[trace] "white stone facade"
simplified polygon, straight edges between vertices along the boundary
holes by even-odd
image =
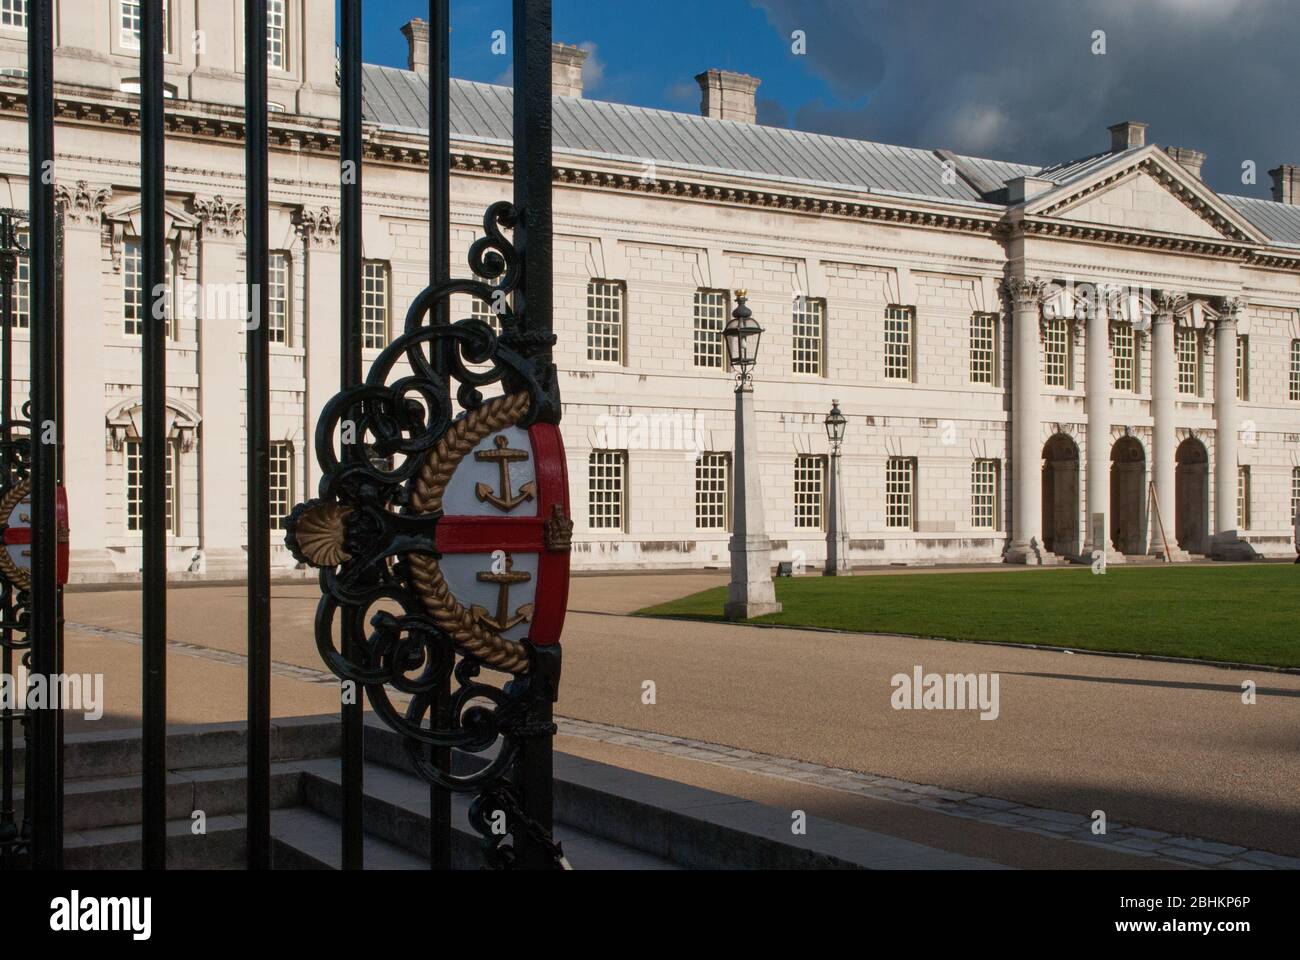
[[[722,367],[696,365],[696,292],[745,290],[765,333],[754,380],[762,486],[773,559],[820,565],[827,535],[817,512],[816,467],[830,450],[822,421],[835,398],[848,418],[841,481],[853,564],[1088,560],[1100,546],[1113,562],[1161,548],[1150,483],[1175,554],[1291,556],[1300,471],[1300,249],[1275,240],[1161,149],[1130,146],[1068,178],[1029,176],[1000,201],[893,195],[666,165],[555,153],[555,323],[574,518],[575,568],[726,566],[730,531],[698,522],[697,454],[733,451],[733,376]],[[66,427],[74,580],[130,577],[140,568],[139,533],[130,529],[129,461],[141,388],[139,340],[125,319],[131,242],[138,234],[137,64],[119,29],[120,0],[58,3],[56,176],[65,213]],[[243,283],[242,25],[235,0],[173,0],[169,59],[168,224],[180,298],[191,283],[200,304],[191,317],[179,310],[168,353],[177,506],[170,565],[176,575],[238,576],[243,574],[243,320],[223,310],[221,295]],[[272,438],[290,453],[288,503],[310,497],[319,478],[311,443],[315,414],[339,385],[338,117],[331,19],[300,0],[285,0],[284,58],[272,76],[271,248],[287,255],[287,333],[272,349]],[[418,130],[369,129],[363,253],[384,279],[389,331],[428,280],[426,139]],[[506,146],[453,138],[453,275],[468,275],[465,255],[489,203],[510,197]],[[0,76],[0,206],[26,206],[25,83]],[[622,300],[615,359],[591,359],[589,284],[597,279]],[[595,508],[615,525],[593,523],[589,474],[592,451],[620,452],[622,495]],[[1245,399],[1221,396],[1218,364],[1240,334],[1249,345]],[[1178,393],[1176,345],[1194,329],[1195,391]],[[1047,384],[1048,338],[1060,335],[1059,314],[1067,332],[1064,383]],[[25,64],[22,32],[0,30],[0,68]],[[1118,389],[1113,368],[1133,326],[1134,387]],[[1238,466],[1249,468],[1247,523],[1236,515]],[[820,335],[796,342],[796,316],[812,312]],[[908,352],[890,351],[886,330],[908,329]],[[18,330],[15,369],[25,378],[27,330]],[[1140,462],[1111,466],[1114,451],[1140,451]],[[1100,513],[1106,536],[1097,543],[1090,519]],[[276,547],[277,565],[293,568],[288,552]]]

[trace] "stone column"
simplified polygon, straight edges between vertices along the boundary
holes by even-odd
[[[1111,411],[1112,376],[1109,347],[1109,332],[1112,298],[1106,295],[1097,296],[1086,320],[1085,371],[1087,429],[1086,476],[1086,559],[1092,560],[1095,551],[1102,551],[1108,563],[1124,563],[1124,556],[1110,543]]]
[[[1215,531],[1211,545],[1211,556],[1215,559],[1251,559],[1254,551],[1240,538],[1237,528],[1237,483],[1239,428],[1239,412],[1236,388],[1237,329],[1240,312],[1244,307],[1244,301],[1238,298],[1227,298],[1223,303],[1215,328],[1215,386],[1214,407],[1216,424],[1215,453]]]
[[[201,223],[199,258],[198,334],[199,348],[199,409],[201,416],[198,444],[200,471],[200,535],[203,574],[218,577],[244,577],[247,571],[244,513],[241,501],[244,481],[241,453],[244,447],[244,364],[241,352],[246,332],[242,313],[246,304],[246,288],[239,281],[239,253],[244,243],[242,205],[216,197],[195,203]]]
[[[1175,347],[1175,327],[1178,314],[1186,305],[1186,296],[1179,292],[1165,291],[1160,295],[1152,320],[1151,411],[1153,419],[1151,465],[1155,494],[1156,516],[1150,518],[1150,555],[1163,556],[1166,542],[1171,560],[1187,560],[1189,555],[1178,548],[1175,530],[1176,488],[1176,401],[1177,371]]]
[[[766,533],[758,457],[757,430],[752,381],[746,379],[737,388],[735,394],[736,430],[734,464],[736,491],[734,506],[734,530],[730,541],[731,575],[728,601],[723,609],[727,619],[747,619],[781,611],[782,605],[776,601],[771,575],[771,545]]]
[[[323,407],[340,390],[341,372],[339,349],[339,292],[341,266],[338,221],[328,206],[317,210],[304,210],[298,215],[299,229],[303,237],[305,279],[304,284],[304,313],[306,384],[306,421],[304,425],[304,456],[306,464],[304,500],[315,496],[322,475],[316,456],[315,429]]]
[[[849,558],[849,544],[843,495],[841,466],[842,456],[839,444],[833,444],[829,464],[830,476],[828,504],[827,556],[823,575],[833,576],[853,574]]]
[[[1043,563],[1045,554],[1042,545],[1042,491],[1040,402],[1042,378],[1040,352],[1040,325],[1041,303],[1047,284],[1038,278],[1010,277],[1004,284],[1011,310],[1013,333],[1011,435],[1012,505],[1012,540],[1006,555],[1007,562],[1037,565]]]
[[[104,290],[102,284],[103,242],[101,236],[102,209],[112,196],[108,188],[92,188],[83,181],[70,188],[56,190],[64,215],[64,266],[62,278],[65,325],[64,351],[65,393],[65,481],[69,504],[70,548],[70,576],[74,581],[103,579],[116,571],[107,549],[106,481],[106,431]]]

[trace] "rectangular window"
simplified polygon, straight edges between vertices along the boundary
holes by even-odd
[[[886,526],[890,528],[905,529],[913,529],[915,519],[914,500],[916,473],[916,460],[911,458],[890,457],[887,463],[886,474]]]
[[[700,454],[695,463],[695,512],[697,529],[729,530],[729,489],[730,455],[726,453],[705,453]]]
[[[272,529],[284,529],[286,519],[293,506],[293,444],[289,442],[277,442],[269,444],[269,503]]]
[[[282,251],[272,251],[269,256],[268,267],[268,334],[270,342],[288,345],[290,341],[290,319],[291,285],[289,253]]]
[[[18,29],[25,29],[27,25],[27,0],[0,0],[0,26]]]
[[[1249,466],[1239,466],[1237,482],[1237,517],[1239,530],[1249,530],[1251,526],[1251,479]]]
[[[285,0],[267,0],[267,38],[268,66],[275,69],[287,70],[286,19]]]
[[[367,349],[382,349],[387,345],[389,326],[389,268],[386,261],[366,261],[363,266],[362,303],[362,333],[363,347]]]
[[[1136,392],[1136,343],[1133,327],[1125,323],[1111,325],[1111,341],[1113,365],[1113,386],[1116,391]]]
[[[13,292],[13,328],[18,329],[25,329],[30,327],[30,256],[24,252],[15,256],[15,268]],[[19,233],[19,245],[25,250],[29,250],[29,239],[27,233]]]
[[[794,524],[797,529],[825,529],[825,502],[826,458],[818,455],[798,455],[795,462],[794,493]]]
[[[722,333],[727,318],[728,298],[724,291],[699,289],[695,292],[694,303],[693,348],[694,363],[696,367],[721,369],[725,366]]]
[[[1058,318],[1044,321],[1044,386],[1068,389],[1071,385],[1072,359],[1072,335],[1069,323],[1066,319]]]
[[[587,319],[586,332],[588,360],[601,362],[622,363],[625,290],[621,283],[601,280],[590,280],[587,290]]]
[[[970,320],[969,375],[971,384],[997,385],[997,374],[998,316],[992,313],[973,313]]]
[[[1249,400],[1250,396],[1249,336],[1238,336],[1237,341],[1236,376],[1236,388],[1237,398],[1244,401]]]
[[[624,523],[626,451],[593,450],[589,456],[588,497],[589,506],[588,523],[591,529],[623,530]]]
[[[825,301],[798,296],[795,300],[792,312],[792,371],[799,374],[822,375],[825,337]]]
[[[141,43],[142,29],[142,19],[141,0],[119,0],[119,42],[123,47],[138,49]],[[164,53],[170,53],[170,17],[168,0],[163,0],[164,40]]]
[[[139,239],[125,241],[124,246],[122,275],[124,287],[123,308],[124,332],[125,336],[139,336],[142,332],[145,319],[150,313],[150,300],[143,288],[143,244]],[[170,243],[165,245],[164,298],[164,311],[167,339],[178,339],[178,324],[174,312],[175,260],[174,245]]]
[[[998,529],[1000,480],[1000,462],[995,459],[977,459],[972,463],[971,482],[971,526],[978,529]]]
[[[1176,328],[1176,344],[1178,392],[1185,395],[1199,396],[1201,392],[1201,361],[1200,336],[1197,330],[1180,326]]]
[[[1300,517],[1300,467],[1292,469],[1291,482],[1291,516],[1293,521]]]
[[[1289,389],[1288,396],[1291,401],[1300,401],[1300,339],[1291,341],[1290,352],[1289,379]]]
[[[124,444],[126,475],[126,525],[128,532],[142,532],[144,527],[143,506],[143,445],[139,439],[129,439]],[[165,463],[165,511],[168,534],[174,536],[179,534],[180,471],[179,467],[180,449],[176,442],[168,442]]]
[[[470,303],[472,318],[480,320],[487,324],[493,331],[499,335],[501,331],[500,320],[492,305],[473,296]]]
[[[911,307],[891,306],[887,308],[885,320],[885,379],[912,380],[914,367],[913,342],[914,311]]]

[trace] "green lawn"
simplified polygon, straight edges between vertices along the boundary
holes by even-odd
[[[1300,564],[1262,564],[1225,567],[1109,567],[1105,575],[1094,575],[1089,567],[1055,570],[978,573],[881,575],[833,578],[813,576],[776,580],[776,592],[785,609],[754,622],[948,638],[1023,643],[1300,667]],[[719,619],[727,592],[724,586],[640,611],[640,615]]]

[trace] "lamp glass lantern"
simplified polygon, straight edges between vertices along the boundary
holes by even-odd
[[[824,424],[828,438],[834,447],[838,448],[844,437],[847,423],[847,419],[840,410],[837,400],[833,400],[831,409],[824,420]]]
[[[729,364],[742,380],[749,378],[751,369],[755,366],[763,329],[746,304],[747,294],[746,290],[737,290],[736,295],[737,304],[723,331]]]

